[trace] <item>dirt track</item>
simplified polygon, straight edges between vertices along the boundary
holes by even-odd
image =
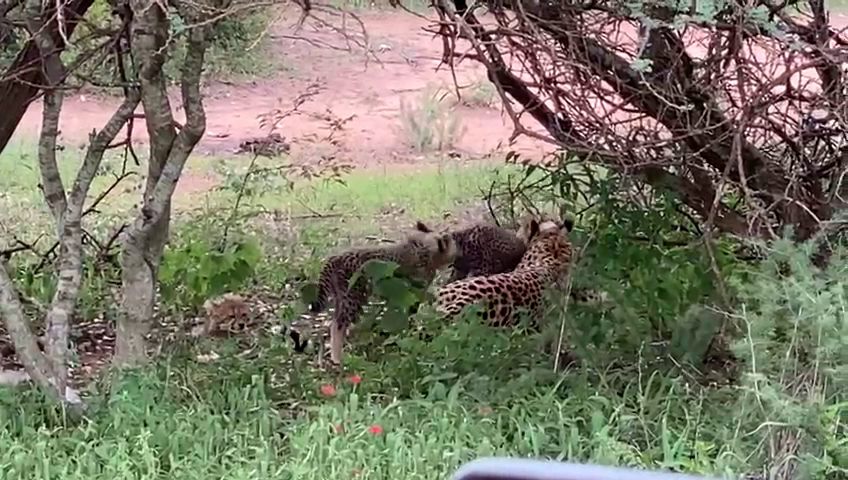
[[[320,140],[328,135],[327,123],[304,115],[289,117],[280,124],[279,133],[291,143],[294,157],[308,163],[326,156],[358,166],[392,165],[418,163],[424,159],[413,152],[400,132],[400,103],[403,98],[414,103],[428,87],[454,88],[453,78],[447,65],[439,67],[442,51],[441,40],[423,29],[432,22],[402,11],[364,13],[360,15],[365,25],[373,53],[380,60],[368,59],[362,49],[351,52],[319,46],[315,44],[344,46],[345,42],[338,33],[306,27],[296,34],[301,40],[291,40],[294,32],[291,22],[281,21],[270,32],[270,53],[286,67],[269,78],[238,84],[213,82],[205,86],[207,130],[198,152],[215,154],[234,152],[243,140],[267,134],[260,127],[259,117],[275,108],[289,110],[295,97],[305,92],[312,85],[318,85],[321,91],[302,106],[301,112],[325,116],[329,112],[338,119],[354,116],[335,137],[336,145]],[[496,150],[513,149],[533,159],[553,150],[552,146],[523,136],[511,147],[507,142],[513,130],[509,120],[496,103],[494,107],[457,105],[456,112],[464,131],[454,150],[467,157],[479,158]],[[86,144],[89,131],[104,124],[118,104],[117,99],[96,99],[75,93],[66,99],[61,125],[62,139],[69,147]],[[485,70],[469,59],[459,64],[456,71],[458,84],[464,87],[485,80]],[[35,137],[40,127],[41,104],[35,102],[26,114],[18,133]],[[832,14],[832,26],[842,30],[848,23],[844,15]],[[135,141],[146,142],[146,132],[137,127],[134,136]],[[179,105],[179,98],[174,91],[172,105]],[[528,116],[524,116],[529,125],[535,125]]]
[[[422,30],[429,22],[404,12],[362,14],[375,55],[380,62],[367,58],[361,50],[353,53],[315,46],[314,41],[343,45],[340,35],[330,32],[305,29],[298,34],[311,42],[288,39],[293,30],[287,25],[277,25],[271,33],[271,50],[288,68],[269,78],[241,84],[212,83],[204,87],[207,115],[207,132],[197,151],[215,154],[235,151],[241,141],[268,133],[260,128],[259,116],[275,108],[289,110],[294,97],[306,91],[310,85],[319,84],[321,92],[301,107],[304,112],[324,115],[329,109],[336,118],[354,117],[338,134],[339,146],[333,147],[319,140],[328,134],[326,124],[303,115],[284,120],[279,131],[292,144],[293,152],[306,161],[326,155],[361,166],[377,164],[407,163],[416,157],[398,130],[400,99],[414,101],[430,86],[452,88],[453,82],[450,70],[444,65],[437,71],[441,55],[441,40]],[[477,158],[490,152],[501,143],[505,146],[512,131],[508,118],[497,108],[460,106],[456,108],[464,133],[454,149],[463,154]],[[66,98],[61,125],[62,139],[69,146],[83,145],[92,129],[104,124],[119,103],[114,99],[93,98],[80,94],[75,94]],[[485,79],[485,71],[472,61],[465,61],[457,69],[458,84],[465,86]],[[36,135],[40,126],[41,103],[34,103],[26,114],[18,133],[29,136]],[[519,151],[539,155],[551,148],[523,137],[512,148]],[[134,136],[136,141],[146,141],[146,134],[137,127]],[[180,105],[175,91],[172,105]]]

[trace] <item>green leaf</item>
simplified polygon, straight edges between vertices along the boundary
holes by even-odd
[[[383,330],[387,333],[396,333],[407,329],[409,325],[409,318],[405,311],[401,309],[393,307],[387,308],[381,320],[380,324]]]
[[[348,289],[350,289],[354,287],[354,286],[361,277],[362,279],[362,270],[361,268],[354,272],[354,273],[351,277],[348,282]]]
[[[375,283],[374,290],[378,295],[386,300],[389,305],[396,306],[405,310],[416,303],[418,301],[418,297],[410,287],[407,281],[403,279],[395,277],[391,277],[382,279]]]
[[[319,288],[317,283],[308,283],[303,285],[300,289],[300,295],[301,299],[304,304],[309,305],[316,301],[318,297],[318,292]]]
[[[363,265],[362,269],[371,280],[378,280],[384,278],[392,277],[399,266],[397,263],[388,261],[376,260],[370,260]]]
[[[262,250],[258,241],[255,238],[249,237],[240,242],[236,248],[235,251],[238,257],[246,261],[252,266],[258,264],[262,257]]]
[[[714,337],[718,332],[722,323],[722,315],[695,303],[684,314],[678,321],[671,338],[670,349],[672,355],[681,360],[698,366],[703,360]]]
[[[252,276],[255,270],[254,265],[248,262],[243,259],[238,259],[234,264],[231,270],[227,273],[231,276],[231,280],[239,283],[243,282],[248,279]]]

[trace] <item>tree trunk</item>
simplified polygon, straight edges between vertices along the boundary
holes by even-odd
[[[0,316],[3,320],[15,347],[16,352],[28,375],[53,398],[59,402],[63,399],[53,382],[54,376],[51,366],[46,357],[39,349],[36,337],[31,330],[29,323],[23,313],[23,309],[13,283],[4,264],[0,264]]]
[[[39,47],[34,40],[30,39],[16,57],[12,64],[0,78],[0,109],[3,113],[0,117],[0,153],[5,148],[27,110],[31,102],[35,100],[41,92],[40,85],[45,84],[42,72],[42,58]],[[66,3],[64,16],[66,20],[65,27],[66,34],[70,38],[77,25],[92,4],[94,0],[76,0]],[[51,7],[47,15],[51,20],[44,27],[48,37],[52,39],[60,54],[66,46],[59,35],[55,12]]]
[[[139,103],[139,93],[131,88],[123,103],[100,132],[91,135],[88,149],[71,188],[67,194],[59,170],[56,157],[56,146],[62,103],[62,89],[64,81],[64,67],[52,39],[44,31],[40,0],[32,0],[27,6],[27,23],[42,54],[46,92],[43,111],[42,127],[38,147],[38,160],[43,194],[47,205],[54,218],[59,245],[57,263],[57,280],[56,290],[45,320],[45,353],[40,351],[24,315],[13,283],[4,266],[0,270],[0,312],[5,320],[16,349],[27,372],[45,391],[58,400],[75,405],[79,403],[68,390],[68,333],[82,285],[83,252],[82,239],[82,222],[83,208],[92,182],[100,166],[105,151],[131,116]]]
[[[134,13],[132,32],[133,53],[136,59],[141,59],[139,73],[146,123],[150,141],[150,155],[147,180],[142,207],[137,217],[124,233],[122,245],[122,288],[121,311],[117,322],[115,364],[130,367],[147,361],[145,338],[151,327],[159,264],[168,238],[172,196],[186,161],[205,131],[206,119],[200,91],[200,82],[210,23],[201,21],[201,14],[188,11],[196,6],[179,5],[180,15],[196,27],[189,29],[185,63],[181,72],[181,89],[183,105],[186,112],[186,124],[177,132],[166,88],[166,81],[162,67],[164,63],[168,37],[168,19],[159,4],[150,0],[133,0],[130,5]]]

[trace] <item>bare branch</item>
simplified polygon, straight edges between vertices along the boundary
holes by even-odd
[[[703,220],[735,234],[774,237],[782,226],[794,225],[798,239],[809,239],[834,213],[834,187],[848,167],[848,154],[838,147],[846,135],[844,88],[847,72],[832,67],[844,64],[848,56],[840,47],[845,40],[827,24],[827,15],[821,0],[812,0],[809,24],[764,0],[755,0],[753,6],[765,5],[786,35],[744,19],[743,6],[734,4],[716,13],[714,21],[687,21],[684,28],[677,28],[687,13],[649,3],[637,9],[610,3],[551,3],[517,0],[486,4],[494,19],[484,24],[463,1],[436,0],[440,21],[432,30],[443,37],[445,63],[466,59],[484,64],[514,126],[513,139],[521,134],[558,145],[567,155],[638,176],[658,188],[666,181]],[[523,115],[526,111],[546,132],[540,133]],[[726,202],[728,194],[744,200],[731,206]],[[456,53],[466,41],[472,54]]]

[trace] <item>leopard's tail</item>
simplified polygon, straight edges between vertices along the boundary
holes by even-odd
[[[310,305],[310,311],[313,313],[318,313],[326,309],[328,304],[329,294],[330,277],[331,273],[328,264],[322,270],[319,278],[315,300]]]

